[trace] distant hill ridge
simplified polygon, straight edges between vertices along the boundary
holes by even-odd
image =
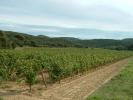
[[[132,49],[133,41],[133,39],[132,38],[120,40],[108,39],[98,39],[86,40],[82,40],[77,38],[69,37],[60,37],[52,38],[47,36],[41,35],[36,36],[23,33],[8,31],[2,31],[1,29],[0,34],[1,34],[4,34],[6,39],[11,43],[12,41],[12,45],[15,45],[21,47],[25,46],[38,47],[73,47],[86,48],[90,47],[91,48],[105,48],[110,49],[123,50]],[[0,39],[2,39],[1,36],[2,35],[0,35]],[[2,48],[1,44],[0,47]],[[2,44],[1,40],[0,41]]]

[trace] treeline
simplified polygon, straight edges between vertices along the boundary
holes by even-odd
[[[7,31],[0,31],[0,48],[9,48],[22,47],[26,46],[31,47],[70,47],[87,48],[103,48],[117,50],[133,50],[133,39],[114,40],[112,39],[100,39],[86,40],[82,40],[75,38],[65,37],[51,38],[47,36],[41,35],[35,36],[22,33]]]
[[[75,47],[79,45],[77,43],[73,43],[67,40],[60,38],[52,38],[45,36],[41,35],[37,36],[30,35],[22,33],[13,32],[9,31],[4,31],[6,32],[3,32],[7,38],[11,41],[13,41],[13,43],[15,43],[17,47],[22,47],[26,46],[31,47]]]
[[[0,48],[6,48],[4,49],[9,48],[15,48],[16,46],[16,44],[7,37],[4,31],[0,31]]]

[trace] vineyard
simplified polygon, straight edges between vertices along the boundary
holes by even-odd
[[[69,77],[73,77],[74,75],[81,74],[94,68],[110,63],[126,58],[132,55],[133,55],[133,53],[129,51],[120,51],[101,49],[93,49],[85,48],[87,49],[75,48],[23,48],[25,49],[13,50],[0,50],[0,82],[13,81],[23,81],[29,85],[30,91],[32,85],[37,83],[40,82],[40,79],[38,79],[38,75],[42,76],[41,77],[41,82],[43,82],[46,87],[49,81],[53,83],[59,81],[60,83],[60,80]],[[45,74],[49,75],[46,79]]]

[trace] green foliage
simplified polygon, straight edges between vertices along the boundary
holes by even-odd
[[[133,50],[133,44],[131,46],[130,44],[127,48],[129,49],[127,50]]]
[[[26,82],[27,83],[29,84],[30,90],[31,92],[31,87],[34,83],[35,85],[36,78],[36,74],[34,70],[30,68],[31,69],[29,69],[25,72]]]
[[[50,75],[51,79],[55,82],[56,81],[60,81],[62,73],[62,68],[56,63],[52,63],[51,66]]]
[[[15,38],[21,41],[24,41],[25,39],[25,37],[18,34],[14,36]]]
[[[0,31],[0,48],[7,48],[7,40],[5,36],[5,33],[2,31]]]
[[[11,42],[10,44],[13,49],[15,49],[17,46],[15,42]]]
[[[101,49],[77,48],[24,48],[21,50],[7,50],[9,49],[0,50],[0,80],[3,81],[8,81],[25,80],[25,81],[29,86],[31,90],[31,87],[35,82],[37,80],[37,76],[41,73],[43,79],[45,84],[46,84],[46,80],[44,80],[43,73],[47,73],[49,77],[47,80],[51,80],[50,79],[54,82],[59,81],[64,78],[76,75],[77,74],[83,73],[89,70],[105,64],[113,62],[130,56],[133,55],[133,53],[129,51],[119,51],[111,50]]]
[[[26,58],[27,60],[20,59],[20,61],[17,65],[21,66],[20,67],[19,69],[18,67],[20,74],[21,72],[21,77],[24,77],[25,81],[29,86],[31,92],[31,86],[35,84],[36,80],[36,76],[38,71],[37,69],[37,65],[32,59],[31,57],[30,59],[31,55],[30,57],[29,55],[29,59]]]
[[[7,80],[8,80],[8,78],[6,70],[4,68],[0,68],[0,82]]]
[[[15,44],[8,39],[8,37],[7,37],[5,32],[4,31],[0,31],[0,48],[5,48],[3,49],[11,48],[15,48]]]
[[[16,68],[15,63],[16,65],[17,56],[14,56],[14,54],[12,52],[8,51],[1,50],[0,55],[0,67],[1,65],[0,69],[1,79],[7,80],[11,79],[9,80],[14,80],[16,76],[16,71],[17,73]]]
[[[0,37],[4,37],[5,36],[4,32],[0,30]]]

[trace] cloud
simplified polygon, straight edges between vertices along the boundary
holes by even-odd
[[[36,25],[31,25],[19,24],[15,24],[11,23],[13,24],[0,23],[0,29],[4,29],[14,31],[25,33],[28,33],[34,35],[42,35],[40,34],[52,37],[74,37],[82,39],[95,39],[93,38],[98,39],[100,38],[105,39],[120,39],[129,38],[133,37],[133,36],[132,32],[128,32],[114,31],[108,31],[95,29],[81,28],[70,28],[62,27],[52,26]]]
[[[5,24],[1,24],[0,28],[17,31],[22,31],[37,34],[36,32],[40,32],[41,33],[46,32],[50,32],[51,36],[59,36],[65,34],[71,36],[76,36],[85,38],[85,34],[89,37],[97,37],[106,37],[110,36],[111,37],[115,35],[108,35],[114,33],[107,33],[109,34],[103,36],[100,32],[95,35],[93,35],[88,32],[86,32],[86,29],[95,29],[109,31],[133,31],[133,11],[132,13],[133,5],[133,1],[129,0],[33,0],[1,0],[0,3],[0,22]],[[31,28],[25,26],[30,25],[34,27],[43,27],[43,28],[34,29],[33,27],[32,31]],[[54,26],[54,29],[49,29],[51,30],[44,28],[47,27],[45,26],[50,27]],[[62,31],[59,30],[59,27],[66,28]],[[121,36],[126,36],[128,35],[123,35],[121,32]],[[74,27],[76,29],[73,31]],[[78,29],[83,29],[85,30],[80,30]],[[123,33],[126,34],[130,34],[128,33]],[[69,30],[65,30],[68,29],[69,27]],[[72,33],[75,32],[76,30],[76,33]]]

